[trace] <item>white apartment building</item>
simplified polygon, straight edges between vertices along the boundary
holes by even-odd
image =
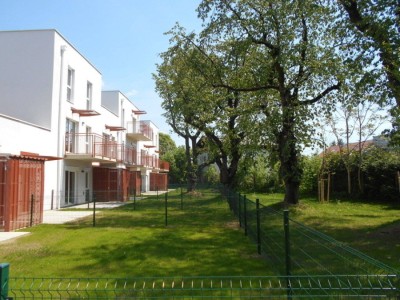
[[[44,210],[58,208],[90,201],[95,194],[98,201],[127,200],[130,194],[166,188],[168,164],[160,161],[158,156],[159,142],[158,128],[150,121],[142,120],[144,113],[119,91],[102,91],[102,74],[64,38],[55,30],[28,30],[26,31],[0,31],[0,138],[0,155],[37,155],[43,159],[56,158],[45,162],[44,183]]]

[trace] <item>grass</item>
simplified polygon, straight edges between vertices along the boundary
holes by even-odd
[[[26,230],[32,234],[0,244],[0,261],[10,263],[10,276],[15,277],[21,276],[30,277],[135,277],[158,276],[221,276],[272,275],[270,265],[257,255],[254,243],[244,236],[234,219],[225,202],[216,193],[204,193],[185,199],[183,209],[180,208],[180,196],[176,193],[170,193],[168,200],[168,226],[165,226],[165,210],[164,201],[153,198],[137,201],[135,210],[132,203],[117,209],[103,210],[96,217],[96,227],[92,227],[92,217],[72,223],[63,225],[40,225]]]
[[[101,210],[97,216],[96,227],[92,227],[92,217],[63,225],[42,225],[23,230],[33,233],[21,238],[0,244],[0,262],[10,262],[11,276],[40,277],[128,277],[181,276],[262,276],[275,275],[273,265],[256,254],[257,249],[253,241],[244,236],[228,207],[218,194],[207,191],[198,194],[185,196],[182,210],[179,193],[175,192],[168,194],[168,226],[165,226],[165,214],[164,197],[141,200],[136,203],[136,210],[132,203],[116,209],[108,210]],[[302,198],[298,206],[290,208],[290,217],[337,239],[396,269],[400,269],[400,234],[397,230],[400,226],[399,216],[400,206],[381,203],[352,202],[337,199],[327,203],[320,203],[312,198]],[[258,197],[264,205],[280,208],[283,194],[249,194],[248,198],[254,200]]]
[[[374,258],[395,269],[400,270],[400,203],[375,203],[358,201],[343,199],[335,199],[328,202],[320,203],[315,198],[309,197],[305,197],[300,200],[300,204],[296,206],[290,207],[290,218],[311,227],[336,239]],[[257,197],[263,205],[275,207],[280,207],[284,194],[252,194],[247,196],[254,201]]]

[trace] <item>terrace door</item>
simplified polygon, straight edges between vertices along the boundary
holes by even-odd
[[[65,187],[64,202],[65,206],[71,205],[75,203],[76,193],[76,172],[75,172],[67,170],[65,172]]]

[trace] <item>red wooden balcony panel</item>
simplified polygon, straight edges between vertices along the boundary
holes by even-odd
[[[161,170],[168,171],[170,170],[170,164],[168,162],[161,160],[160,159],[159,165]]]

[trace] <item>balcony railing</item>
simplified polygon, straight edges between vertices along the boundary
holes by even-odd
[[[132,122],[127,122],[127,126],[126,130],[127,136],[135,140],[142,141],[152,141],[153,139],[154,134],[152,129],[150,126],[150,121],[130,121]]]
[[[165,171],[169,171],[170,167],[170,164],[168,162],[161,160],[160,159],[159,166],[160,170]]]
[[[156,169],[165,170],[163,171],[169,170],[169,163],[160,160],[157,156],[138,153],[137,148],[121,144],[119,144],[114,141],[105,140],[101,135],[95,134],[77,133],[75,134],[66,134],[65,141],[65,156],[70,159],[91,160],[95,159],[98,160],[102,160],[113,161],[125,164],[128,166],[135,166]]]

